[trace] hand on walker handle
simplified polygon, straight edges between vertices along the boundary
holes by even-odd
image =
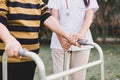
[[[57,36],[62,48],[66,51],[69,50],[69,49],[71,45],[68,40],[63,37],[59,35],[57,35]]]
[[[18,52],[21,48],[22,50],[22,47],[20,43],[14,38],[10,38],[7,42],[6,44],[5,42],[5,50],[8,56],[11,57],[15,57],[20,58],[19,54],[18,56]]]
[[[18,52],[18,55],[21,56],[25,56],[25,52],[28,51],[27,49],[23,48],[24,49],[20,49]]]
[[[72,45],[76,46],[81,47],[81,45],[83,45],[87,44],[87,40],[84,40],[84,37],[78,34],[73,34],[75,35],[69,35],[68,40],[61,36],[57,35],[57,36],[62,48],[66,51],[69,50],[69,49],[71,46]]]
[[[81,42],[82,41],[83,42],[85,38],[83,37],[85,36],[78,34],[80,33],[75,33],[77,34],[73,34],[72,37],[75,41],[76,43],[75,47],[76,46],[81,47],[82,44],[77,43],[80,41]]]
[[[88,45],[88,41],[86,40],[79,40],[77,41],[79,45]]]

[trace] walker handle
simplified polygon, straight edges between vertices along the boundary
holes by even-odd
[[[79,45],[88,45],[88,40],[79,40],[77,41]]]
[[[25,56],[25,52],[27,51],[29,50],[27,50],[23,48],[24,49],[20,49],[18,52],[18,55],[21,56]]]
[[[88,40],[79,40],[77,41],[79,45],[88,45],[88,42],[87,44]],[[23,49],[22,49],[18,51],[18,55],[21,56],[25,56],[25,52],[29,50]]]

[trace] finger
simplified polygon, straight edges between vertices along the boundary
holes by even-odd
[[[15,48],[14,49],[14,56],[18,58],[20,58],[20,54],[19,56],[18,51],[22,49],[20,46]]]
[[[73,35],[73,39],[74,37],[75,42],[79,40],[80,37],[77,35]]]
[[[19,56],[19,59],[22,59],[22,56]]]
[[[79,47],[81,47],[81,45],[77,43],[75,44]]]
[[[19,58],[18,51],[18,49],[14,50],[14,56]]]
[[[6,50],[7,55],[10,57],[14,56],[14,52],[11,50]]]
[[[84,38],[84,36],[79,34],[80,39],[83,40]]]
[[[14,57],[14,53],[13,50],[8,47],[10,46],[6,46],[5,49],[6,52],[8,56],[12,57],[13,55]]]
[[[65,45],[63,46],[64,50],[69,50],[70,46],[71,45]]]

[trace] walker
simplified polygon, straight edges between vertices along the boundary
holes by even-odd
[[[66,59],[67,57],[70,58],[70,56],[65,55],[64,62],[64,69],[66,69],[62,72],[55,74],[53,74],[46,76],[45,67],[43,62],[41,58],[33,52],[28,51],[24,49],[21,51],[19,51],[19,55],[24,56],[25,56],[29,57],[33,59],[37,65],[39,72],[40,80],[54,80],[60,78],[62,78],[63,76],[64,80],[68,80],[68,75],[73,74],[81,70],[82,70],[92,67],[96,65],[100,65],[101,76],[101,80],[105,80],[104,75],[104,61],[103,52],[101,48],[98,44],[94,43],[88,43],[85,41],[79,41],[77,42],[81,45],[89,45],[94,46],[97,50],[99,54],[99,60],[93,61],[94,62],[89,62],[88,64],[81,66],[70,69],[69,68],[69,60],[70,62],[69,58],[68,60]],[[2,68],[3,72],[2,70],[3,74],[3,80],[7,80],[7,56],[5,52],[3,54],[2,63],[3,69]]]

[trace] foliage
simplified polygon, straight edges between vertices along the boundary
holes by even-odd
[[[49,44],[51,39],[52,31],[42,24],[40,28],[40,34],[39,35],[40,39],[40,43],[45,44]]]
[[[111,37],[118,38],[120,33],[119,31],[120,29],[120,8],[119,10],[120,6],[119,4],[113,4],[104,2],[100,2],[99,5],[100,7],[95,16],[92,27],[93,28],[91,28],[93,32],[94,30],[94,37],[102,37],[104,40],[105,41],[107,37]]]
[[[98,0],[96,1],[101,2],[112,3],[116,3],[120,2],[119,0]]]

